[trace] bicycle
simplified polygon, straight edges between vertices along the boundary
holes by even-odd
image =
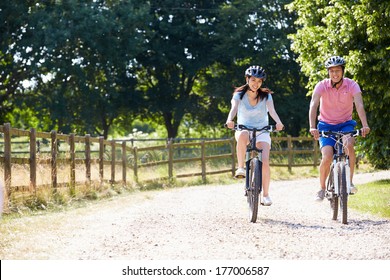
[[[259,202],[259,197],[262,191],[262,149],[258,149],[256,146],[256,139],[257,133],[271,132],[274,130],[274,126],[269,125],[262,128],[249,128],[243,125],[235,124],[233,130],[246,130],[252,132],[250,139],[250,143],[247,145],[245,162],[246,166],[245,194],[249,207],[249,221],[255,223],[257,219]]]
[[[321,137],[332,137],[336,142],[334,150],[333,160],[330,168],[330,172],[327,181],[325,197],[330,201],[330,206],[333,212],[332,220],[337,220],[338,216],[339,205],[340,203],[341,217],[342,224],[347,224],[348,213],[347,207],[348,197],[351,193],[350,167],[349,162],[349,156],[345,152],[343,139],[347,136],[355,137],[361,134],[361,130],[354,130],[345,132],[339,131],[319,131]]]

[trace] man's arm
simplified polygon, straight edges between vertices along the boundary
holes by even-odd
[[[314,137],[317,140],[319,137],[319,133],[316,127],[316,122],[318,109],[320,101],[320,94],[315,92],[314,92],[310,103],[309,112],[309,116],[310,132]]]
[[[363,101],[361,93],[359,93],[354,95],[354,99],[355,107],[361,122],[362,126],[362,136],[365,137],[370,131],[370,129],[368,125],[366,114],[364,107]]]

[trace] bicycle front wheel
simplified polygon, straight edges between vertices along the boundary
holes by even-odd
[[[259,202],[259,197],[261,190],[262,175],[261,173],[262,163],[257,158],[253,158],[250,163],[249,180],[249,186],[247,198],[248,203],[249,207],[249,221],[255,223],[257,219]]]
[[[342,213],[342,215],[341,219],[343,224],[347,224],[347,208],[348,196],[347,187],[346,168],[346,163],[344,162],[340,162],[339,165],[339,178],[340,198],[340,209]]]

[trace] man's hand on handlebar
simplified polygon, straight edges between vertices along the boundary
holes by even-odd
[[[310,128],[310,134],[316,139],[314,140],[318,140],[320,136],[318,129],[314,128]]]

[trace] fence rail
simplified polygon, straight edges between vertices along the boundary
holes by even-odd
[[[142,183],[152,180],[160,180],[198,176],[202,176],[202,181],[206,183],[206,176],[215,174],[228,173],[234,174],[236,158],[234,138],[214,140],[197,140],[196,142],[176,143],[174,139],[167,139],[166,144],[147,147],[137,147],[134,140],[106,140],[102,137],[81,136],[60,134],[55,131],[47,132],[38,132],[32,127],[29,131],[13,128],[7,123],[0,127],[0,133],[3,137],[2,152],[0,148],[0,161],[4,174],[5,192],[6,198],[10,197],[12,192],[25,191],[35,194],[39,187],[50,185],[54,192],[61,186],[66,185],[72,194],[79,183],[88,186],[93,182],[100,184],[107,182],[112,184],[117,183],[125,185],[131,183]],[[270,154],[282,156],[285,162],[271,162],[271,166],[281,166],[286,167],[291,171],[292,167],[303,166],[317,166],[319,162],[319,155],[318,142],[308,137],[273,137],[273,148]],[[29,185],[12,184],[13,179],[12,168],[18,165],[25,165],[29,167]],[[50,168],[50,183],[42,184],[37,184],[37,168],[44,165]],[[141,178],[140,174],[153,173],[147,170],[165,165],[167,174],[152,178]],[[68,166],[68,182],[58,182],[58,166]],[[228,162],[223,167],[211,168],[207,163],[212,160]],[[294,160],[295,155],[308,155],[310,159],[299,163]],[[76,178],[76,173],[81,165],[86,169],[82,180]],[[98,179],[92,179],[91,166],[97,166],[98,172]],[[190,166],[190,172],[179,173],[183,166]],[[22,152],[20,146],[24,143],[28,143],[27,151]],[[218,153],[210,152],[213,147],[218,147]],[[119,168],[121,172],[120,180],[117,175]],[[19,141],[22,136],[27,141]],[[147,171],[140,173],[140,168]],[[180,164],[180,168],[174,167]],[[199,168],[198,172],[193,171]]]

